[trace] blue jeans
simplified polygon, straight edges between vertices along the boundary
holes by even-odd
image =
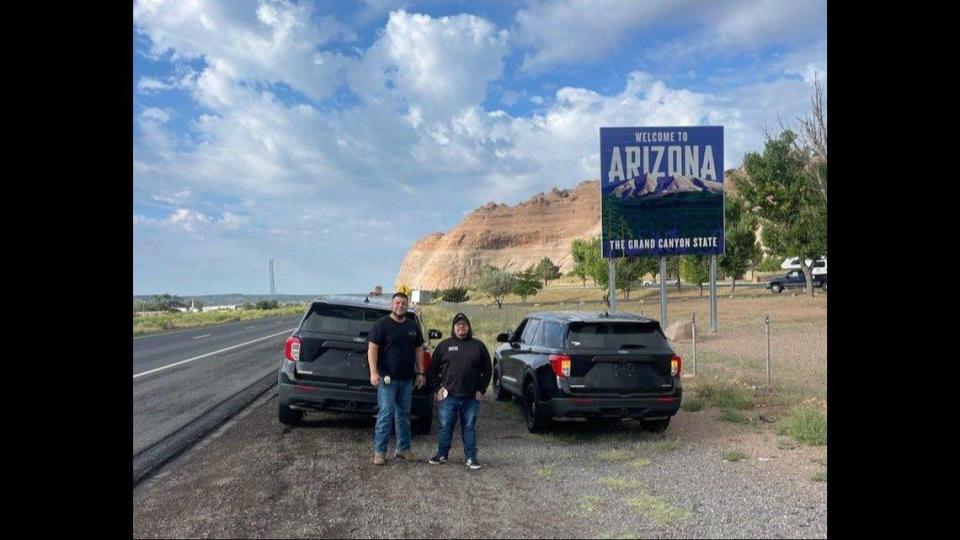
[[[448,457],[454,431],[458,420],[460,421],[465,459],[476,459],[476,432],[475,428],[480,402],[474,398],[461,398],[449,396],[439,402],[439,411],[440,427],[437,454]]]
[[[411,440],[410,415],[412,400],[413,380],[394,380],[388,385],[381,382],[378,387],[377,396],[379,408],[374,435],[374,452],[386,453],[391,432],[395,424],[397,437],[396,451],[401,452],[411,449]]]

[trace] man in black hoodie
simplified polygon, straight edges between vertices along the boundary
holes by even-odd
[[[479,400],[486,391],[492,376],[490,353],[482,341],[473,338],[471,325],[465,314],[459,313],[453,319],[451,337],[440,342],[434,351],[430,365],[428,378],[439,404],[440,428],[437,453],[429,460],[429,464],[441,464],[447,461],[456,422],[460,421],[465,457],[465,464],[471,469],[475,470],[481,467],[476,454],[476,421],[479,410]]]

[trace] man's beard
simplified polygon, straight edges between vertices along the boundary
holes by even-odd
[[[403,310],[403,312],[399,312],[396,310],[393,311],[394,316],[401,319],[405,318],[406,310]]]

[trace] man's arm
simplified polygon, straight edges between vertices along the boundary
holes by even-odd
[[[486,393],[488,387],[492,377],[492,364],[490,355],[488,350],[483,342],[478,340],[481,351],[480,363],[482,364],[480,368],[481,380],[478,392],[481,396]]]
[[[426,380],[424,369],[424,353],[422,344],[416,347],[415,352],[415,361],[416,371],[415,384],[416,388],[420,388],[425,384]]]
[[[370,382],[372,386],[377,387],[380,382],[380,378],[377,367],[378,360],[379,346],[371,341],[368,345],[367,357],[370,374]]]

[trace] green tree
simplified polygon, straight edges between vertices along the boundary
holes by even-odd
[[[574,261],[573,274],[581,278],[584,288],[586,278],[591,275],[588,265],[589,253],[593,242],[589,240],[580,239],[576,239],[572,242],[571,251]],[[596,249],[599,249],[599,239],[596,243]]]
[[[468,289],[464,287],[452,287],[441,291],[439,294],[441,300],[457,303],[469,301]]]
[[[481,270],[480,275],[476,284],[476,288],[485,294],[493,298],[497,304],[498,309],[502,308],[503,299],[508,293],[512,292],[513,286],[516,279],[515,275],[505,270],[499,269],[490,265],[485,265]]]
[[[707,255],[687,255],[680,258],[680,272],[683,278],[689,282],[696,283],[700,289],[701,298],[703,294],[703,283],[709,280],[709,264],[710,257]]]
[[[536,277],[543,280],[543,286],[546,287],[548,280],[560,278],[561,274],[558,266],[553,263],[549,258],[545,257],[539,262],[534,272]]]
[[[809,155],[795,147],[796,136],[791,130],[785,130],[776,138],[767,138],[763,154],[749,153],[744,158],[745,174],[738,183],[739,190],[751,211],[758,216],[763,227],[763,242],[775,253],[788,254],[799,257],[801,266],[806,278],[808,292],[813,295],[812,268],[806,265],[806,260],[815,260],[827,253],[826,200],[822,192],[810,178]],[[815,167],[817,174],[826,174],[825,170]]]
[[[647,257],[617,257],[615,260],[616,276],[615,288],[624,291],[626,299],[629,299],[630,292],[636,288],[638,280],[645,274],[649,272],[656,272],[659,263],[657,258]],[[583,267],[587,273],[597,284],[607,289],[603,298],[609,303],[609,264],[607,259],[603,258],[600,249],[600,238],[596,237],[585,244]]]
[[[756,239],[757,218],[749,209],[743,200],[736,196],[727,194],[725,204],[725,228],[724,251],[718,258],[718,266],[731,277],[732,282],[731,295],[735,292],[736,280],[743,275],[747,268],[761,262],[762,254],[759,244]]]
[[[676,278],[678,292],[682,292],[680,267],[681,257],[679,256],[668,256],[666,259],[666,271],[667,275],[666,277],[662,276],[661,279],[669,279],[671,275]],[[659,269],[659,262],[658,267]]]
[[[544,286],[540,281],[540,276],[535,268],[531,267],[517,274],[511,292],[521,297],[525,304],[527,297],[536,295]]]
[[[184,308],[189,306],[181,297],[165,293],[160,295],[154,295],[152,304],[153,310],[177,312],[179,308]]]
[[[278,309],[279,305],[278,301],[274,300],[262,300],[255,303],[255,308],[261,310]]]

